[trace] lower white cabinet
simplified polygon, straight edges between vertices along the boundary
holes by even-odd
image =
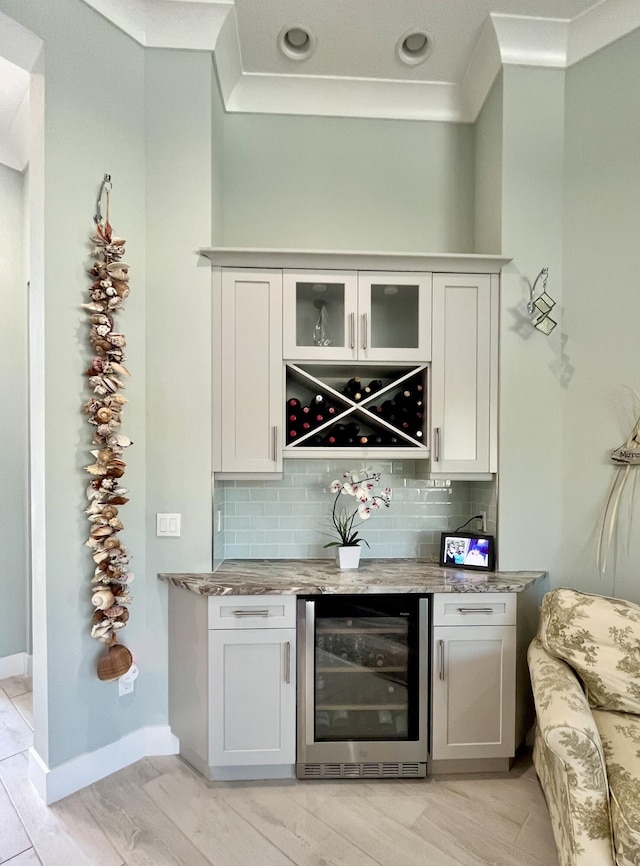
[[[209,597],[169,585],[169,718],[171,729],[180,741],[180,754],[209,780],[293,778],[295,773],[296,723],[296,661],[295,596],[231,596]]]
[[[295,763],[296,723],[295,689],[295,629],[251,629],[211,631],[209,643],[209,686],[211,706],[210,751],[213,766],[291,765]]]
[[[434,761],[511,758],[515,753],[516,665],[516,607],[514,594],[486,594],[473,595],[473,601],[465,594],[456,596],[436,594],[434,598],[434,623],[432,641],[432,717],[430,758]]]

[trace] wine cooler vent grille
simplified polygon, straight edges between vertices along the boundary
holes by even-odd
[[[426,763],[414,762],[382,762],[378,763],[335,763],[329,764],[311,763],[299,764],[297,774],[298,778],[413,778],[422,778],[426,776]]]

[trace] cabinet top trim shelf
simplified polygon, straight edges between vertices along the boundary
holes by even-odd
[[[301,269],[391,271],[463,273],[500,273],[502,267],[513,259],[497,254],[471,254],[358,251],[271,249],[233,247],[201,247],[198,254],[207,258],[214,266],[241,268],[282,268]]]

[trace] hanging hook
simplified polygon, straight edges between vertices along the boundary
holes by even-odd
[[[96,211],[94,215],[94,222],[97,224],[101,222],[103,218],[101,211],[101,201],[105,190],[107,194],[112,190],[111,178],[111,174],[105,174],[101,184],[99,190],[96,202]]]
[[[546,292],[548,273],[548,267],[544,267],[537,276],[533,284],[530,288],[530,299],[527,305],[527,308],[530,315],[534,313],[534,297],[538,281],[543,277],[543,286],[542,293]]]

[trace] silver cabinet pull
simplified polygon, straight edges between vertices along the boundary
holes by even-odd
[[[284,679],[286,684],[290,684],[291,678],[291,642],[285,642],[284,647],[285,656],[284,657]]]
[[[350,326],[350,348],[353,349],[355,348],[355,315],[353,312],[349,314]]]
[[[238,618],[245,617],[267,617],[271,614],[268,609],[240,609],[233,611],[233,615]]]
[[[367,349],[368,335],[368,318],[367,313],[362,313],[362,349],[365,350]]]
[[[437,426],[434,430],[434,462],[440,462],[441,440],[441,428]]]
[[[490,607],[486,607],[482,608],[478,607],[458,607],[457,609],[458,613],[465,615],[470,614],[480,613],[485,614],[490,614],[494,613],[494,609]]]
[[[274,425],[273,428],[273,435],[272,439],[273,449],[273,461],[277,463],[278,457],[278,427]]]
[[[444,654],[445,644],[444,640],[438,640],[439,660],[439,679],[444,681]]]

